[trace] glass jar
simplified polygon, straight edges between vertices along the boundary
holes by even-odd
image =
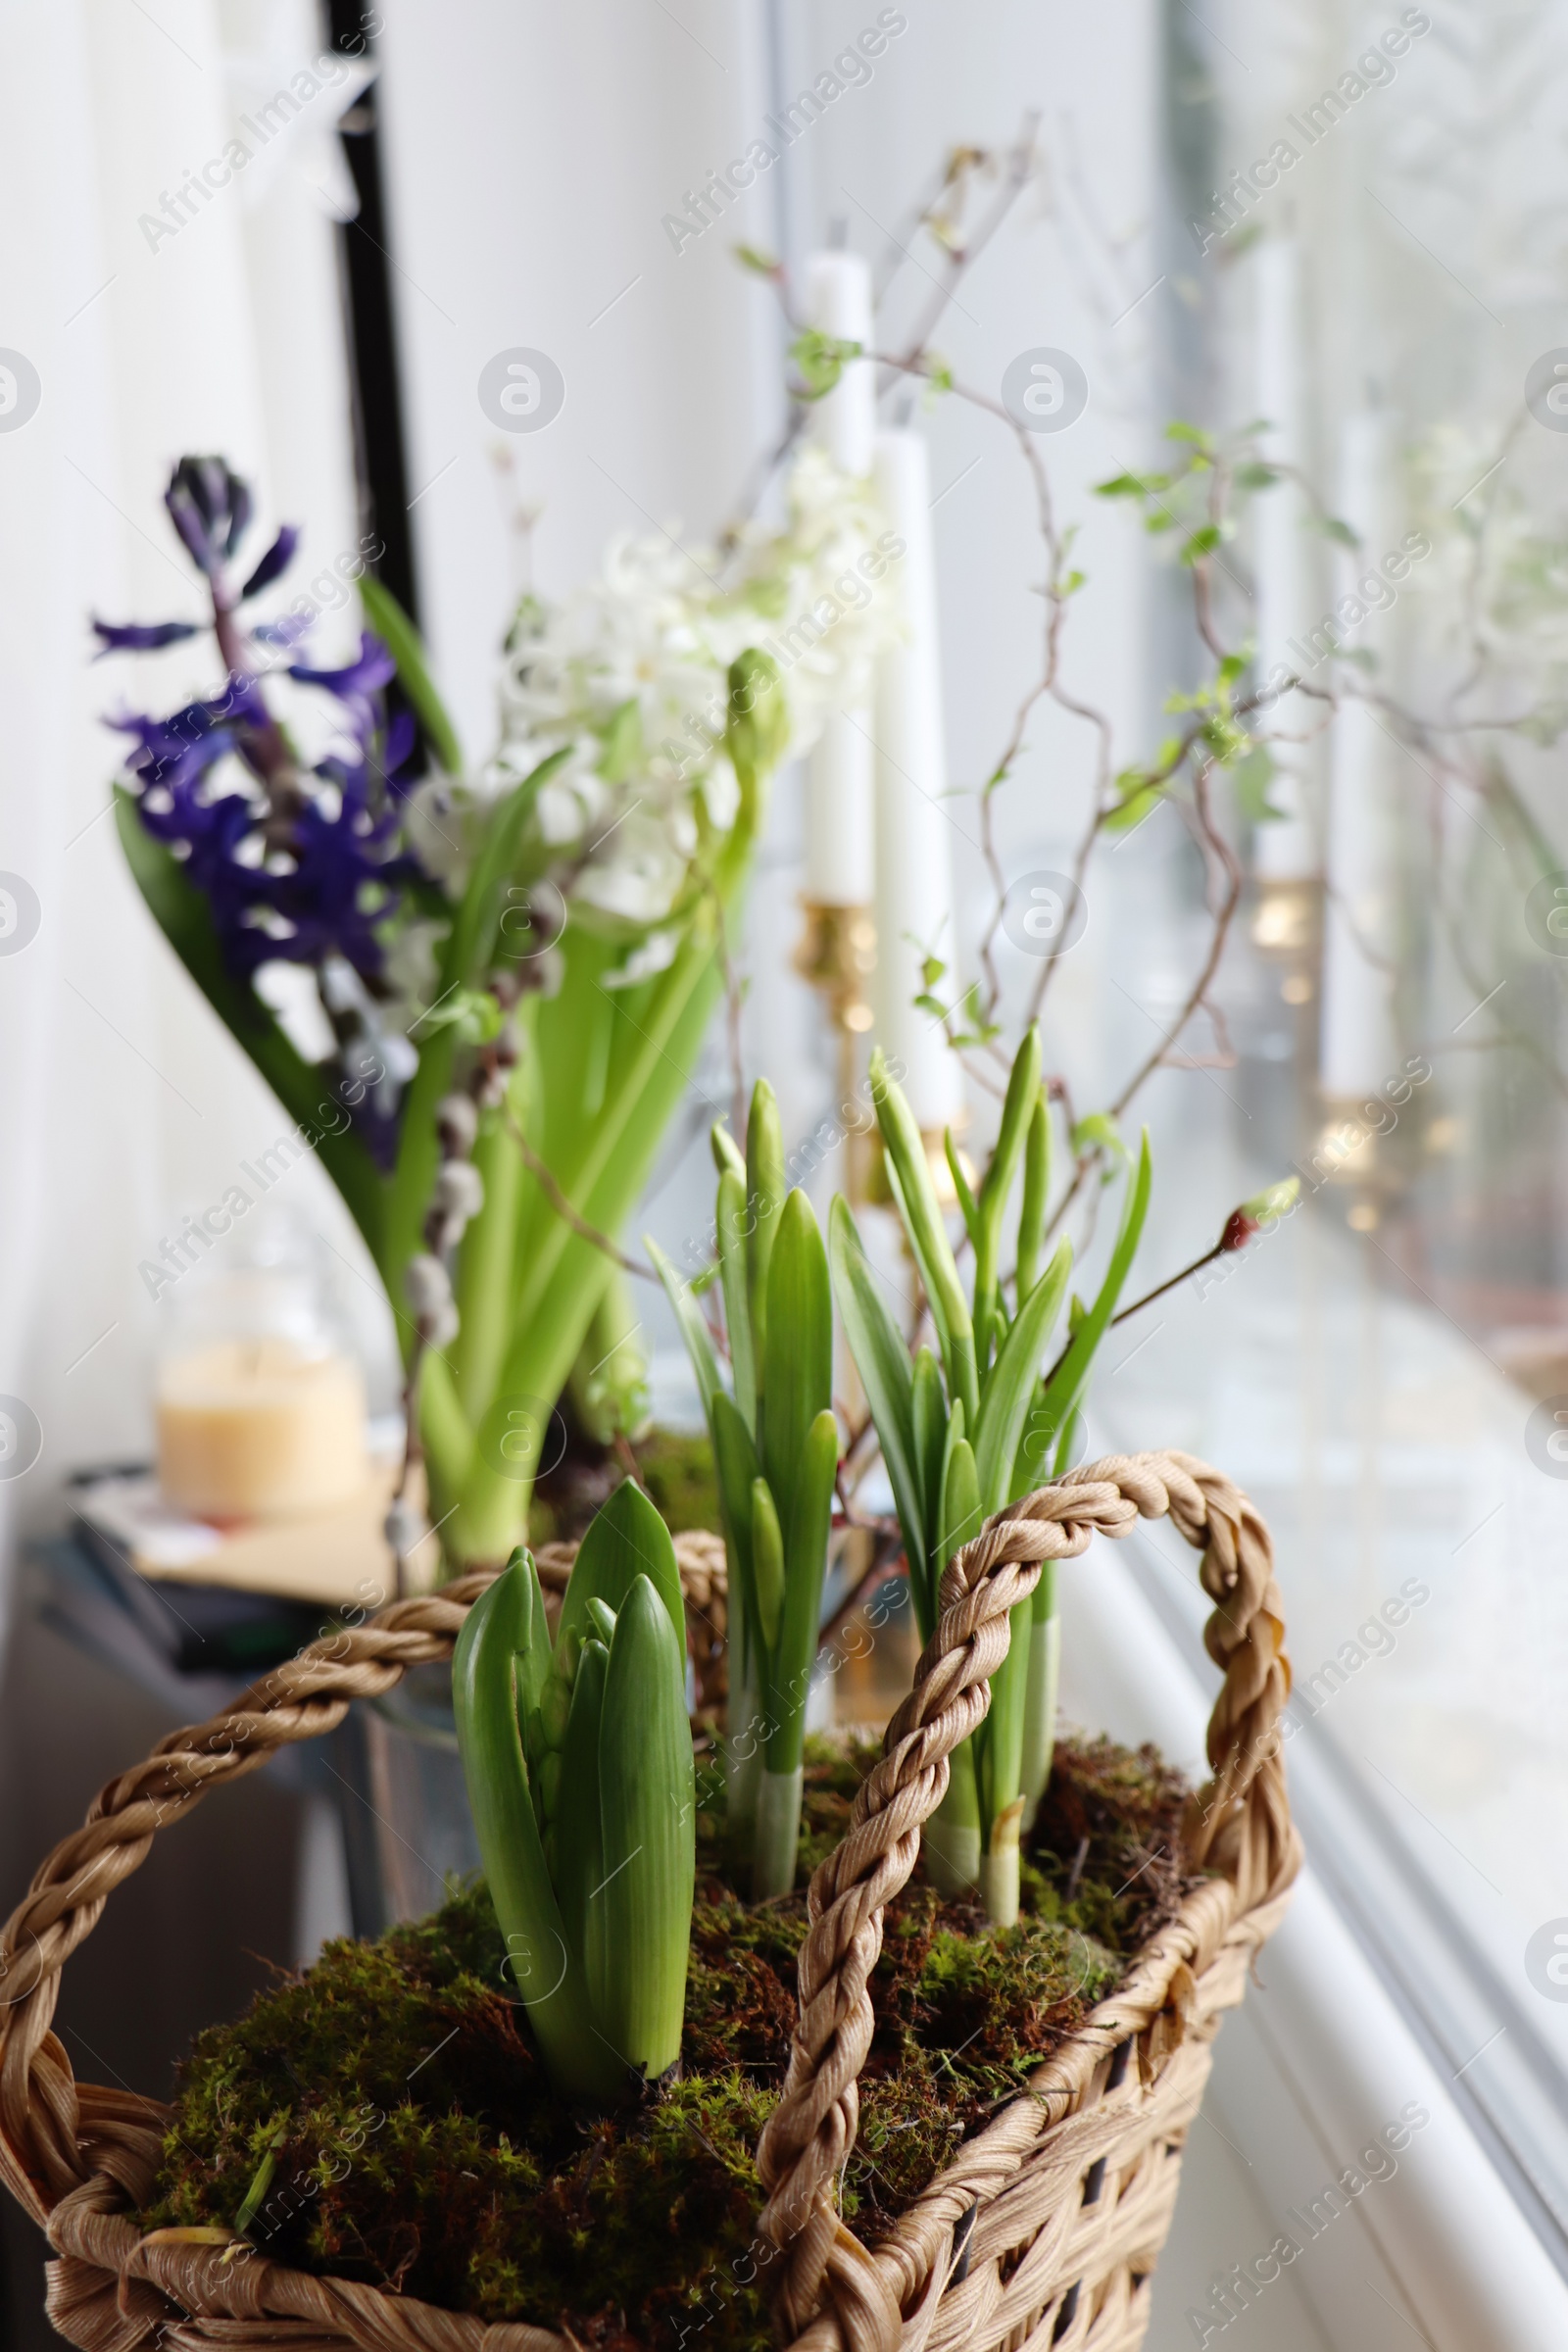
[[[165,1498],[177,1508],[215,1523],[311,1517],[352,1501],[366,1491],[368,1475],[365,1383],[331,1308],[318,1244],[303,1225],[276,1212],[240,1224],[181,1274],[165,1306],[168,1323],[157,1371],[156,1405],[159,1478]]]

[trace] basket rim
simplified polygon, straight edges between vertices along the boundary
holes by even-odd
[[[1191,1456],[1108,1457],[1011,1504],[956,1556],[943,1581],[941,1620],[842,1843],[811,1882],[811,1929],[801,1956],[801,2015],[786,2083],[758,2151],[768,2198],[759,2230],[783,2257],[778,2311],[798,2351],[912,2352],[926,2337],[953,2266],[955,2227],[983,2198],[971,2185],[1003,2165],[1010,2178],[1041,2139],[1106,2094],[1115,2050],[1137,2048],[1140,2091],[1149,2091],[1181,2040],[1199,1991],[1256,1951],[1279,1918],[1301,1852],[1286,1800],[1278,1724],[1290,1682],[1267,1530],[1237,1488]],[[1045,1563],[1166,1513],[1203,1558],[1202,1581],[1217,1604],[1204,1640],[1226,1676],[1208,1730],[1213,1778],[1188,1809],[1191,1851],[1216,1870],[1136,1954],[1119,1985],[932,2179],[873,2252],[836,2216],[831,2181],[855,2135],[856,2018],[880,1940],[882,1906],[912,1870],[921,1827],[947,1788],[947,1754],[983,1715],[1012,1608],[1034,1589]],[[127,2217],[152,2185],[170,2108],[139,2094],[77,2082],[51,2023],[63,1963],[96,1924],[112,1888],[141,1865],[155,1834],[220,1783],[258,1768],[277,1747],[333,1730],[354,1699],[388,1690],[410,1667],[449,1656],[467,1610],[500,1571],[487,1568],[433,1593],[391,1603],[360,1629],[310,1645],[207,1723],[171,1734],[144,1763],[106,1785],[79,1830],[56,1846],[0,1936],[0,1981],[24,1980],[0,2009],[0,2176],[51,2242],[48,2317],[69,2339],[98,2352],[137,2352],[177,2315],[280,2328],[252,2341],[342,2343],[386,2352],[577,2352],[572,2338],[524,2323],[490,2323],[412,2298],[161,2232],[139,2233]],[[836,1923],[858,1915],[858,1948],[833,1942]]]

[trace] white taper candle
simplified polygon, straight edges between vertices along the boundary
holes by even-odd
[[[877,941],[873,1003],[877,1043],[906,1067],[903,1085],[917,1122],[927,1132],[955,1121],[962,1106],[961,1072],[938,1023],[912,1002],[922,988],[921,956],[929,948],[955,969],[952,811],[944,798],[947,782],[939,623],[927,444],[916,430],[902,427],[876,436],[874,479],[878,500],[905,551],[895,561],[904,609],[905,634],[878,659],[875,705],[875,914]]]
[[[872,897],[874,864],[873,754],[868,709],[857,708],[830,712],[806,766],[806,898],[825,906],[865,906]],[[812,407],[810,432],[844,472],[860,478],[870,473],[873,454],[875,388],[873,363],[864,358],[847,363],[835,387]],[[812,254],[807,268],[807,315],[811,324],[837,340],[869,347],[873,325],[869,266],[858,256],[841,250]]]
[[[1267,423],[1260,447],[1266,460],[1293,470],[1257,496],[1253,509],[1258,675],[1265,680],[1278,663],[1295,675],[1303,671],[1300,633],[1312,625],[1313,562],[1306,530],[1307,505],[1299,473],[1304,468],[1307,434],[1300,248],[1293,235],[1262,241],[1254,259],[1257,413]],[[1318,872],[1318,854],[1309,800],[1310,755],[1302,745],[1275,745],[1278,771],[1269,796],[1283,816],[1258,827],[1254,864],[1261,879],[1279,882],[1304,880]],[[1290,732],[1303,732],[1307,707],[1294,694],[1277,707],[1278,721]]]
[[[1325,1095],[1338,1100],[1377,1091],[1396,1067],[1391,976],[1382,960],[1390,951],[1388,737],[1364,700],[1347,698],[1333,721],[1325,849],[1326,883],[1319,1079]],[[1345,642],[1382,654],[1387,631],[1380,618],[1395,595],[1378,566],[1395,540],[1394,503],[1390,496],[1391,437],[1386,414],[1369,409],[1348,417],[1343,430],[1339,513],[1357,534],[1360,549],[1341,555],[1337,611],[1348,623]],[[1348,620],[1355,605],[1363,608],[1364,620]]]

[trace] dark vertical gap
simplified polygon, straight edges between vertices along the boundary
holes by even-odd
[[[402,397],[396,337],[376,84],[373,80],[343,122],[343,148],[358,195],[360,213],[339,231],[350,355],[354,435],[363,529],[380,543],[382,552],[372,568],[378,578],[416,622],[418,615]],[[359,0],[326,0],[330,41],[337,51],[362,59],[375,53],[367,25],[374,21]]]

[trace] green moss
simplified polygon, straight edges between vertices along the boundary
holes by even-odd
[[[711,1449],[708,1436],[656,1428],[633,1446],[641,1479],[672,1534],[714,1529],[719,1525],[718,1495]]]
[[[756,2141],[781,2082],[796,2016],[796,1965],[807,1923],[802,1893],[749,1910],[723,1880],[713,1781],[706,1774],[681,2078],[658,2100],[610,2117],[573,2115],[552,2097],[506,1977],[503,1942],[482,1886],[457,1888],[439,1914],[367,1944],[332,1943],[305,1976],[284,1978],[236,2023],[204,2033],[182,2070],[179,2099],[148,2226],[233,2223],[265,2163],[273,2167],[247,2236],[273,2259],[401,2291],[485,2319],[565,2328],[594,2352],[672,2352],[699,2330],[712,2352],[760,2352],[769,2342],[767,2250],[754,2245]],[[1175,1836],[1182,1789],[1153,1753],[1064,1740],[1026,1870],[1027,1910],[1014,1930],[991,1934],[977,1910],[944,1902],[919,1875],[887,1911],[883,1953],[871,1981],[875,2034],[862,2077],[859,2137],[843,2183],[844,2212],[874,2242],[960,2142],[1114,1984],[1129,1953],[1185,1886]],[[874,1746],[808,1742],[803,1847],[808,1867],[838,1841]]]

